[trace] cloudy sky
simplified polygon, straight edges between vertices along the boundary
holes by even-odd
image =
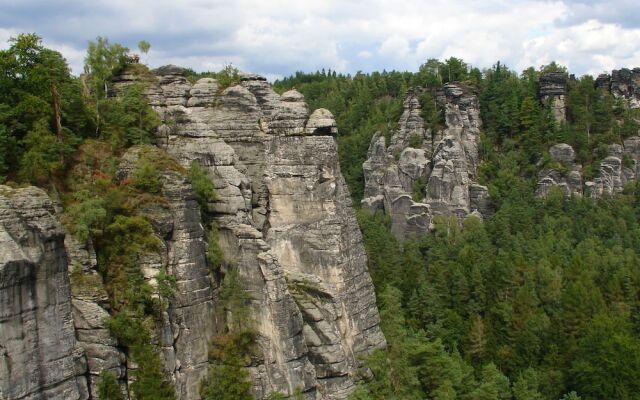
[[[508,0],[176,0],[0,0],[0,46],[5,47],[8,38],[22,32],[35,32],[44,38],[44,44],[62,52],[76,73],[80,73],[87,42],[101,35],[134,49],[141,38],[151,42],[151,52],[142,59],[153,67],[171,63],[199,70],[219,70],[224,64],[232,63],[243,71],[260,73],[272,79],[300,70],[309,71],[325,68],[346,72],[392,69],[413,71],[428,58],[459,57],[480,68],[488,67],[500,60],[516,70],[537,66],[556,60],[577,74],[597,74],[614,68],[640,66],[640,0],[564,0],[560,1]]]

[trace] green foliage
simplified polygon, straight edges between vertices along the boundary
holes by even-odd
[[[422,137],[419,135],[414,135],[410,137],[408,143],[408,147],[417,148],[421,148],[422,146]]]
[[[225,260],[224,259],[224,255],[218,241],[218,232],[216,226],[212,224],[211,228],[207,236],[206,249],[206,253],[208,262],[211,268],[214,272],[220,269]]]
[[[535,399],[556,400],[572,390],[585,399],[638,397],[637,377],[640,343],[636,337],[640,266],[640,201],[637,193],[630,191],[617,197],[603,200],[550,198],[546,201],[537,200],[530,195],[532,187],[519,183],[517,170],[509,179],[499,174],[497,184],[505,186],[494,192],[499,206],[496,214],[483,223],[475,218],[467,218],[461,231],[457,219],[434,218],[435,230],[416,241],[396,242],[390,232],[388,217],[361,211],[358,215],[369,260],[369,267],[378,295],[383,330],[389,345],[387,352],[375,353],[366,361],[375,378],[355,392],[354,399],[455,398],[488,399]]]
[[[190,163],[189,176],[197,200],[203,214],[208,213],[208,202],[217,200],[217,196],[211,179],[207,173],[207,170],[201,166],[199,162],[194,160]]]
[[[245,288],[245,284],[243,279],[237,269],[232,269],[226,273],[220,289],[220,301],[229,318],[226,325],[233,331],[244,332],[252,329],[252,322],[250,318],[249,302],[250,298],[248,293]]]
[[[137,189],[144,192],[155,194],[157,194],[161,192],[163,184],[158,169],[154,163],[146,157],[143,156],[139,158],[133,177],[133,186]]]
[[[172,297],[175,293],[177,289],[177,282],[175,276],[167,274],[166,268],[162,267],[156,278],[158,288],[158,292],[162,299],[168,299]]]
[[[220,301],[226,315],[226,326],[229,332],[216,335],[210,344],[209,355],[211,365],[208,374],[201,383],[200,394],[203,399],[244,399],[249,400],[253,399],[251,392],[252,383],[249,379],[249,375],[244,366],[251,362],[251,357],[256,351],[255,335],[250,318],[248,305],[249,297],[242,279],[236,269],[227,272],[221,285],[220,292]]]
[[[150,43],[149,42],[145,40],[142,40],[138,42],[138,49],[139,49],[141,53],[146,54],[148,53],[151,47]]]
[[[103,197],[93,197],[86,191],[81,191],[74,194],[76,201],[68,207],[65,213],[65,221],[70,228],[70,232],[82,243],[86,242],[90,237],[99,235],[104,227],[107,220],[107,206]]]
[[[432,130],[432,132],[436,132],[444,127],[444,111],[441,105],[438,105],[434,95],[428,90],[420,94],[419,99],[421,107],[420,115],[426,123],[426,126]]]
[[[600,314],[593,318],[585,336],[578,342],[577,353],[570,372],[576,388],[585,399],[594,399],[613,398],[622,400],[635,399],[640,396],[640,341],[636,335],[632,333],[628,321],[618,318],[613,318],[608,315]]]
[[[423,201],[424,197],[425,197],[426,183],[424,178],[420,177],[415,182],[413,186],[412,197],[412,198],[415,202],[419,202]]]
[[[128,59],[127,54],[129,49],[117,43],[111,44],[107,38],[97,37],[95,41],[90,41],[88,45],[87,54],[85,58],[85,64],[84,71],[88,78],[88,82],[92,91],[97,98],[106,97],[108,92],[108,83],[114,76],[124,68]]]
[[[0,174],[3,174],[3,180],[7,178],[46,186],[53,186],[65,166],[66,157],[72,152],[82,136],[86,135],[89,122],[86,105],[82,102],[78,79],[72,77],[64,59],[59,53],[42,46],[40,37],[34,34],[23,34],[11,39],[9,49],[0,50],[0,86],[2,90],[0,94]]]
[[[151,344],[150,329],[149,324],[140,314],[131,316],[126,312],[121,312],[107,321],[108,328],[118,341],[120,345],[125,346],[129,349],[129,353],[133,360],[139,366],[133,372],[135,378],[130,388],[137,400],[171,400],[175,398],[173,386],[164,373],[160,357]]]
[[[187,69],[187,77],[190,81],[194,82],[201,78],[207,77],[216,79],[218,83],[218,90],[220,93],[227,88],[235,85],[239,83],[240,77],[239,70],[232,64],[225,64],[221,70],[217,72],[205,72],[197,73],[192,70]]]
[[[110,140],[114,150],[125,148],[133,145],[150,143],[152,133],[159,124],[159,120],[156,114],[150,106],[147,98],[144,93],[144,88],[138,84],[134,84],[126,87],[119,97],[112,97],[104,99],[98,101],[97,106],[101,110],[102,116],[100,125],[102,138]]]
[[[201,398],[207,400],[253,400],[254,398],[251,394],[252,383],[249,379],[249,374],[241,365],[219,364],[210,367],[207,375],[201,385],[200,394]]]
[[[100,399],[105,400],[125,400],[121,389],[117,381],[116,375],[111,371],[104,369],[100,375],[100,381],[97,388],[97,392]]]

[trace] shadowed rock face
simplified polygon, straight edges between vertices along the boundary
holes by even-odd
[[[383,135],[375,134],[370,144],[367,161],[363,165],[365,184],[363,207],[373,210],[383,210],[391,216],[393,233],[400,238],[426,232],[429,228],[434,215],[456,216],[462,219],[471,213],[481,217],[491,213],[487,188],[474,182],[477,173],[479,140],[481,123],[477,97],[470,88],[457,84],[445,84],[436,94],[436,99],[444,114],[445,129],[435,131],[428,127],[420,115],[421,109],[417,93],[413,90],[408,90],[404,103],[404,111],[387,147]],[[410,139],[413,144],[419,143],[419,148],[409,147]]]
[[[220,242],[227,261],[225,268],[237,268],[251,297],[252,320],[258,334],[259,351],[249,366],[257,398],[262,399],[274,390],[290,394],[299,388],[308,399],[344,399],[352,390],[362,367],[360,357],[386,345],[380,329],[372,283],[366,268],[366,257],[349,194],[338,164],[335,136],[337,132],[335,120],[329,111],[322,109],[310,113],[302,95],[294,90],[278,95],[263,78],[255,75],[243,75],[238,85],[222,89],[215,80],[205,78],[191,85],[178,67],[164,67],[155,71],[158,82],[147,90],[151,103],[163,122],[156,135],[156,143],[186,167],[195,159],[205,167],[215,186],[218,199],[207,206],[218,226]],[[183,305],[175,308],[197,307],[188,313],[198,317],[177,319],[170,311],[160,331],[168,337],[183,338],[191,347],[181,353],[175,344],[164,343],[166,367],[176,379],[180,399],[198,399],[194,384],[205,370],[206,346],[215,330],[211,327],[216,316],[215,293],[212,306],[209,288],[185,288]],[[172,210],[174,228],[201,235],[192,224],[184,203],[188,196],[176,189],[175,201],[182,201],[181,206]],[[199,266],[199,257],[205,253],[194,244],[177,246],[175,235],[166,246],[191,248],[178,259],[192,260],[185,273]],[[192,365],[192,379],[184,375],[185,365]],[[196,289],[203,294],[202,301],[192,299]],[[193,277],[189,282],[200,281],[202,277]],[[148,271],[155,269],[151,261]]]
[[[76,349],[67,259],[64,247],[64,234],[61,226],[55,219],[53,205],[43,190],[35,188],[13,189],[0,185],[0,398],[9,400],[26,399],[86,399],[88,395],[85,376],[86,364],[82,350]]]

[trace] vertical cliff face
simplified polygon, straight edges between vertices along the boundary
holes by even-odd
[[[198,399],[200,384],[208,369],[208,343],[219,327],[214,290],[216,286],[211,278],[205,257],[204,231],[201,222],[200,209],[185,170],[176,165],[172,167],[169,160],[169,166],[160,171],[162,186],[159,201],[139,206],[138,213],[147,217],[160,244],[160,253],[147,255],[141,265],[144,277],[153,287],[157,287],[157,277],[163,269],[176,280],[176,289],[157,324],[154,339],[163,356],[165,370],[175,384],[177,399]],[[122,158],[117,176],[120,180],[132,178],[140,159],[166,157],[157,148],[143,146],[130,148]]]
[[[225,268],[238,270],[251,297],[252,322],[257,332],[259,350],[249,367],[258,399],[273,391],[288,393],[301,389],[307,398],[346,399],[353,387],[361,367],[360,357],[386,344],[378,325],[379,320],[372,283],[367,271],[362,239],[351,205],[349,194],[339,169],[335,139],[336,127],[334,119],[327,110],[316,110],[311,115],[300,92],[291,91],[278,96],[262,76],[244,75],[239,84],[222,90],[214,79],[205,78],[191,85],[178,67],[164,67],[155,71],[157,83],[148,90],[152,105],[163,121],[155,141],[187,167],[194,159],[205,167],[216,188],[218,199],[209,203],[209,210],[218,227],[221,246],[225,255]],[[199,337],[188,340],[205,359],[209,329],[199,329],[202,321],[215,318],[215,311],[208,306],[197,311],[197,320],[183,320],[184,331],[200,331]],[[176,363],[184,369],[186,355],[175,352]],[[185,390],[181,399],[198,398],[191,390]]]
[[[445,84],[436,94],[436,100],[444,115],[444,129],[432,129],[427,127],[421,115],[421,106],[416,91],[409,90],[404,102],[404,111],[387,147],[383,135],[375,134],[369,148],[367,161],[363,165],[365,184],[363,206],[372,210],[382,209],[392,217],[392,230],[397,237],[423,233],[428,231],[433,215],[453,215],[462,218],[472,213],[481,217],[490,213],[487,188],[475,183],[478,161],[478,150],[481,123],[477,97],[471,88],[456,84]]]
[[[76,348],[70,293],[67,258],[64,247],[64,235],[61,225],[55,220],[53,206],[45,192],[37,188],[15,189],[0,185],[0,398],[12,400],[23,399],[87,399],[87,384],[84,375],[86,368],[82,351]]]

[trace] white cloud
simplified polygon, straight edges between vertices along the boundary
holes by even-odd
[[[404,0],[391,3],[387,0],[346,1],[332,0],[239,0],[235,1],[217,0],[96,0],[89,5],[81,0],[23,0],[4,8],[0,21],[0,41],[15,33],[36,31],[45,38],[45,43],[59,50],[67,57],[75,72],[80,72],[86,42],[100,35],[134,48],[138,40],[145,39],[153,44],[147,61],[154,66],[173,63],[201,70],[217,69],[225,63],[232,62],[241,69],[278,77],[299,70],[311,71],[325,67],[342,72],[359,70],[388,69],[414,70],[428,58],[460,57],[479,67],[488,67],[499,60],[514,68],[539,65],[554,60],[569,64],[576,73],[589,72],[611,66],[640,66],[637,17],[630,17],[616,8],[633,6],[635,0],[512,0],[486,0],[479,2],[468,0]]]
[[[620,25],[605,23],[592,19],[574,26],[561,27],[554,30],[545,36],[528,41],[524,43],[525,55],[519,65],[522,68],[528,65],[539,66],[555,60],[567,66],[570,70],[595,75],[615,68],[640,66],[640,29],[624,28]]]

